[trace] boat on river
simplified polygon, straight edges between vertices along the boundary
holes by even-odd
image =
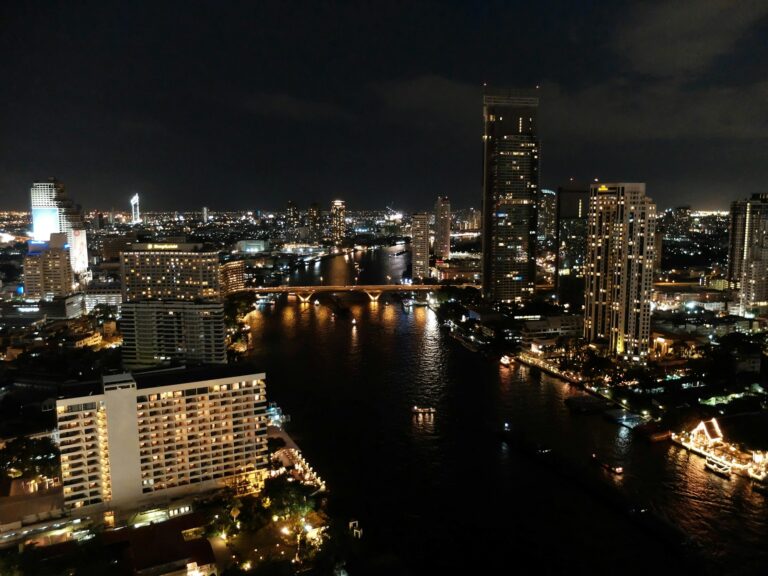
[[[417,414],[435,414],[437,410],[433,407],[421,407],[416,405],[412,407],[412,413]]]
[[[598,458],[596,453],[592,453],[592,460],[606,470],[614,474],[621,475],[624,471],[622,466],[617,465],[606,462]]]
[[[729,480],[732,472],[732,467],[726,463],[722,461],[711,456],[707,456],[705,463],[705,468],[718,475]]]

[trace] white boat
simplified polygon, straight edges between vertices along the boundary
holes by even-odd
[[[505,366],[509,366],[511,363],[511,358],[507,355],[502,355],[500,359],[500,363]]]
[[[726,463],[710,456],[707,456],[705,463],[705,468],[727,479],[730,479],[732,467]]]

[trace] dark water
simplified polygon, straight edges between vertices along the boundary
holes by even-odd
[[[467,350],[440,330],[433,311],[417,307],[407,314],[398,304],[373,304],[350,297],[344,300],[355,319],[332,316],[330,308],[289,302],[251,315],[255,360],[267,371],[268,395],[294,417],[291,430],[310,461],[328,483],[344,514],[359,519],[367,542],[384,574],[494,573],[664,573],[759,574],[768,572],[768,502],[742,479],[724,480],[704,470],[703,460],[667,443],[649,444],[598,415],[573,415],[562,401],[577,389],[521,367],[510,369]],[[400,247],[329,260],[291,277],[291,284],[327,283],[344,284],[359,274],[361,283],[399,278],[408,256],[391,257]],[[593,452],[624,467],[624,475],[612,474],[589,462]],[[411,405],[435,406],[438,412],[433,418],[413,416]],[[506,420],[515,431],[508,443],[497,434]],[[536,455],[536,447],[551,448],[550,454]],[[631,508],[646,508],[646,513],[630,514]]]

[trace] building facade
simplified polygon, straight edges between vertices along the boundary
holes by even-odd
[[[428,278],[430,275],[429,258],[429,215],[426,213],[417,213],[412,215],[411,226],[411,252],[412,278]]]
[[[334,200],[331,205],[331,238],[334,245],[339,246],[346,236],[346,216],[345,201],[341,200]]]
[[[640,359],[646,357],[649,349],[650,317],[654,255],[654,238],[656,218],[656,206],[645,194],[645,183],[610,183],[591,185],[590,190],[590,209],[588,219],[588,240],[585,279],[585,299],[584,336],[590,342],[606,342],[610,354]]]
[[[739,291],[739,304],[741,313],[758,312],[768,306],[768,194],[754,194],[749,200],[734,201],[731,206],[730,220],[728,280],[731,288]]]
[[[241,291],[245,288],[245,262],[242,260],[234,260],[220,264],[220,274],[221,278],[220,283],[222,296]]]
[[[533,295],[535,287],[536,260],[537,204],[539,193],[539,145],[537,131],[537,115],[539,100],[535,92],[510,90],[486,90],[483,99],[484,130],[483,141],[483,296],[491,301],[507,303],[523,301]]]
[[[121,310],[121,331],[123,335],[122,353],[124,368],[129,369],[152,367],[168,361],[178,361],[199,364],[223,364],[227,363],[225,318],[223,304],[216,302],[165,301],[148,300],[123,303]]]
[[[202,298],[211,299],[219,299],[221,295],[219,260],[218,252],[203,250],[200,244],[138,243],[132,245],[130,250],[120,253],[120,264],[124,302],[146,299],[168,299],[193,300]]]
[[[66,235],[62,233],[51,233],[47,242],[35,241],[29,242],[28,252],[23,261],[24,271],[24,289],[26,298],[36,300],[50,300],[56,297],[67,296],[73,292],[74,276],[71,266],[69,250],[66,244]]]
[[[65,508],[76,509],[98,506],[107,509],[134,509],[153,499],[176,497],[248,482],[257,489],[267,465],[265,375],[223,369],[219,371],[164,371],[133,376],[128,373],[103,377],[102,385],[93,393],[60,398],[56,401],[57,431],[56,435],[61,454],[61,470]]]
[[[451,220],[451,209],[449,200],[447,196],[439,196],[436,202],[435,209],[435,229],[434,252],[435,258],[439,260],[446,260],[450,258]]]
[[[584,275],[587,247],[587,233],[589,206],[589,191],[585,185],[584,189],[559,187],[557,192],[556,199],[555,254],[555,290],[560,304],[567,304],[572,311],[580,311],[584,303]]]
[[[34,239],[38,241],[48,241],[52,233],[62,233],[66,234],[71,267],[75,274],[82,274],[88,271],[88,252],[86,232],[81,211],[67,196],[63,184],[53,177],[49,181],[33,183],[30,193],[33,234]]]

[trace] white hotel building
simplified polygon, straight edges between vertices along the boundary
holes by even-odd
[[[169,370],[133,375],[127,373],[103,377],[101,393],[81,393],[57,400],[56,406],[65,508],[73,509],[96,506],[106,509],[134,509],[153,499],[178,497],[233,485],[260,487],[267,466],[265,374],[248,372],[230,367],[211,367],[195,370]]]

